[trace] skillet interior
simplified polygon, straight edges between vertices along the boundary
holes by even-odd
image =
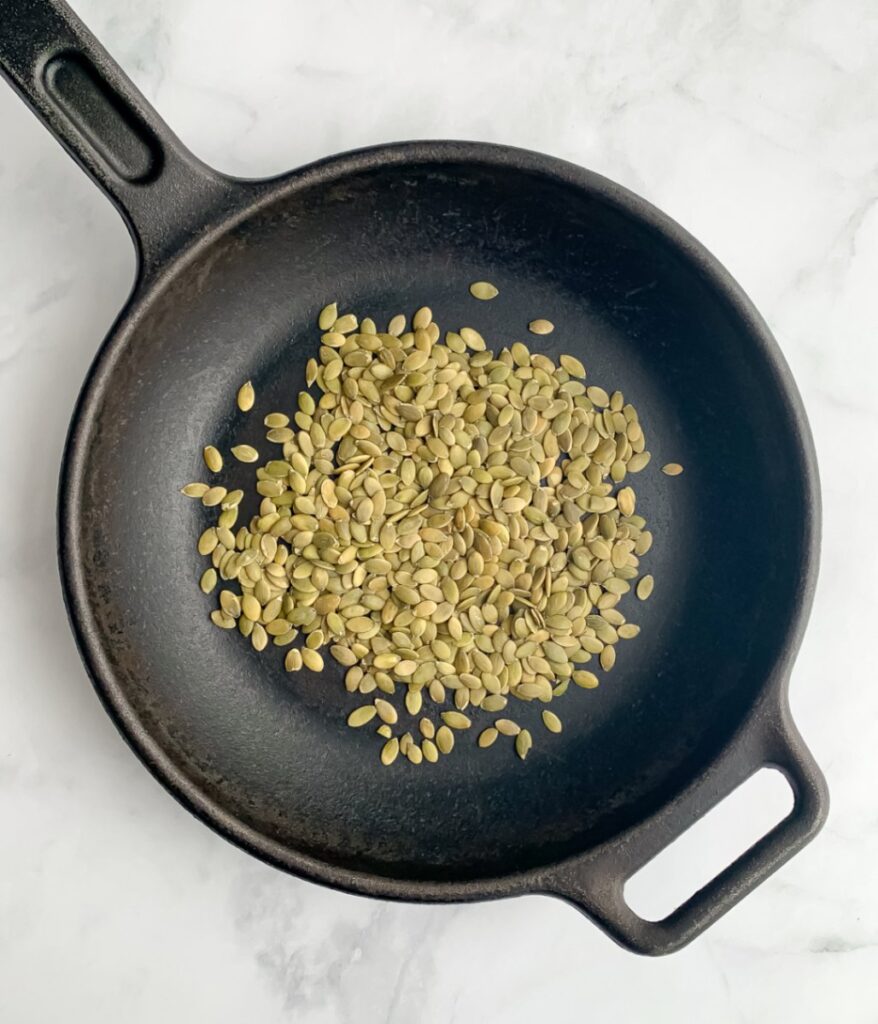
[[[725,294],[698,254],[684,251],[653,223],[642,221],[602,179],[546,161],[558,174],[500,159],[463,162],[441,155],[385,164],[341,158],[278,186],[273,198],[172,269],[101,354],[72,432],[74,457],[62,488],[62,553],[69,599],[81,622],[79,640],[108,703],[145,745],[159,748],[176,771],[229,816],[270,841],[288,866],[303,868],[302,856],[339,870],[418,883],[469,882],[539,867],[587,849],[667,800],[701,770],[746,714],[773,669],[789,633],[809,547],[808,486],[794,416],[775,361],[748,316]],[[380,321],[428,302],[443,328],[471,324],[499,345],[523,338],[534,350],[579,355],[594,383],[623,390],[641,413],[654,463],[637,478],[639,506],[657,536],[645,566],[658,583],[648,603],[626,600],[642,636],[623,645],[617,665],[596,691],[573,691],[556,706],[566,728],[552,737],[538,724],[539,706],[515,705],[515,719],[532,726],[537,744],[523,766],[505,744],[480,752],[471,740],[439,766],[380,768],[375,736],[345,728],[344,717],[353,704],[331,659],[323,676],[286,674],[276,648],[258,655],[235,633],[220,633],[207,620],[214,601],[197,590],[203,564],[194,542],[212,516],[177,493],[183,483],[204,477],[200,447],[250,441],[266,452],[260,417],[273,409],[290,409],[308,357],[316,353],[315,315],[324,301],[334,300]],[[249,377],[256,383],[257,406],[247,418],[234,409],[234,390]],[[479,277],[495,281],[502,296],[489,304],[471,299],[466,285]],[[557,328],[547,339],[528,336],[524,325],[535,316],[549,316]],[[671,481],[657,467],[670,460],[683,462],[686,474]],[[230,486],[244,485],[249,470],[238,465],[223,473]]]

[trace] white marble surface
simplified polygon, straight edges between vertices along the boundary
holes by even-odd
[[[814,614],[793,679],[793,712],[830,781],[834,810],[821,837],[685,952],[656,962],[624,954],[570,908],[544,897],[450,909],[391,905],[349,897],[289,878],[232,849],[177,806],[134,760],[97,703],[78,660],[61,605],[54,555],[55,486],[64,433],[81,378],[133,279],[133,250],[117,214],[7,87],[0,88],[0,452],[3,520],[0,551],[0,1018],[5,1022],[295,1021],[299,1024],[378,1024],[610,1020],[752,1024],[878,1021],[878,821],[874,761],[878,730],[874,648],[877,560],[873,518],[878,355],[874,296],[878,277],[878,9],[873,0],[716,0],[655,2],[351,0],[78,0],[77,9],[193,151],[227,172],[268,175],[334,151],[385,140],[420,137],[482,138],[544,150],[605,173],[648,197],[699,236],[735,274],[772,325],[801,387],[819,448],[825,504],[823,567]]]

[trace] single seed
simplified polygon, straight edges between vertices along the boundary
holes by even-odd
[[[218,449],[212,445],[208,445],[203,450],[203,458],[206,466],[212,472],[217,472],[221,471],[223,464],[222,456]]]
[[[336,302],[332,302],[324,307],[320,312],[318,318],[318,326],[321,331],[328,331],[336,321],[338,317],[338,306]]]
[[[469,289],[471,294],[476,298],[482,300],[489,300],[495,298],[499,293],[498,289],[491,283],[484,281],[478,281],[471,284]]]
[[[378,715],[383,722],[392,725],[398,721],[398,715],[395,708],[392,704],[385,700],[377,698],[374,703]]]
[[[396,759],[399,753],[400,747],[399,741],[395,736],[386,742],[382,748],[380,756],[381,763],[386,766],[392,764]]]
[[[636,596],[642,601],[647,600],[653,592],[654,584],[654,579],[652,575],[647,574],[641,578],[636,587]]]
[[[680,475],[683,471],[683,466],[677,463],[667,463],[662,467],[662,471],[665,475],[672,476]]]
[[[316,672],[321,672],[324,668],[324,660],[318,651],[306,647],[301,650],[303,665],[310,670]]]
[[[220,486],[216,486],[208,489],[202,497],[202,504],[206,507],[214,507],[220,504],[227,495],[227,491],[225,487]]]
[[[449,754],[453,748],[454,744],[454,734],[447,725],[443,725],[437,730],[435,742],[439,750],[442,754]]]
[[[528,729],[523,729],[515,736],[515,749],[516,753],[521,760],[525,759],[532,746],[532,737]]]
[[[257,461],[259,457],[258,451],[252,446],[245,444],[239,444],[231,448],[232,455],[239,461],[246,463],[252,463]]]
[[[298,672],[302,665],[302,653],[298,647],[291,647],[284,656],[284,668],[289,672]]]
[[[244,412],[248,412],[253,406],[255,402],[255,391],[252,382],[248,381],[239,388],[237,395],[237,404],[239,409]]]
[[[490,747],[496,740],[499,734],[497,729],[493,727],[489,727],[482,731],[478,738],[478,746],[482,748]]]
[[[372,705],[364,705],[352,711],[348,716],[347,723],[351,728],[359,728],[371,721],[376,715],[376,708]]]
[[[532,333],[538,335],[546,335],[550,333],[554,330],[554,324],[550,321],[546,319],[537,319],[530,322],[527,329]]]
[[[568,354],[562,354],[559,358],[560,366],[573,377],[582,378],[586,378],[586,371],[584,366],[580,360],[573,356]]]
[[[463,730],[471,727],[471,721],[467,716],[457,711],[446,711],[441,713],[441,717],[444,723],[451,728]]]
[[[217,573],[215,569],[209,568],[203,573],[200,580],[200,588],[205,594],[209,593],[215,588],[217,581]]]
[[[556,714],[548,710],[543,710],[541,714],[542,720],[545,726],[550,732],[559,733],[562,731],[562,725],[561,721]]]
[[[201,499],[209,489],[209,485],[195,482],[186,485],[181,489],[181,493],[188,497]]]

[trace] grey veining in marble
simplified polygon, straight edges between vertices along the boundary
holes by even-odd
[[[81,377],[133,280],[132,245],[118,216],[8,88],[0,89],[0,441],[3,528],[0,537],[0,1019],[11,1024],[258,1020],[302,1024],[388,1024],[607,1020],[752,1024],[878,1021],[878,813],[873,766],[878,730],[874,648],[878,546],[874,542],[878,356],[875,305],[878,256],[878,6],[871,0],[582,2],[578,0],[443,0],[306,3],[302,0],[78,0],[77,9],[188,146],[223,170],[248,176],[274,173],[331,152],[385,140],[422,137],[482,138],[546,151],[600,171],[645,195],[704,241],[742,283],[772,326],[799,382],[815,433],[824,487],[825,521],[822,573],[812,620],[793,678],[793,713],[829,779],[834,809],[820,838],[686,951],[658,962],[626,955],[562,903],[537,897],[488,905],[434,908],[384,904],[341,895],[284,876],[232,849],[177,806],[133,759],[93,696],[66,625],[54,566],[54,491],[64,434]]]

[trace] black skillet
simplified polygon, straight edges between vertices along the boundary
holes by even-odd
[[[681,228],[637,196],[595,174],[544,155],[477,143],[427,142],[388,145],[333,157],[271,181],[234,181],[190,155],[66,5],[52,0],[0,0],[0,66],[24,99],[119,208],[138,248],[139,268],[132,294],[95,360],[73,416],[60,484],[59,537],[62,582],[80,651],[105,707],[136,753],[172,794],[220,833],[273,865],[351,892],[422,901],[476,900],[538,891],[570,900],[627,948],[656,955],[686,944],[804,845],[820,827],[828,810],[825,782],[789,718],[787,682],[813,596],[819,540],[818,480],[811,438],[793,381],[765,324],[722,266]],[[259,416],[239,416],[230,398],[243,380],[255,381],[259,414],[289,405],[314,347],[315,312],[334,297],[380,320],[428,301],[444,325],[471,324],[493,338],[514,340],[534,316],[550,316],[557,331],[529,344],[582,357],[595,381],[624,390],[642,413],[656,464],[680,460],[686,474],[670,481],[652,467],[638,481],[639,500],[658,538],[647,562],[657,581],[655,597],[635,611],[643,628],[598,690],[565,697],[563,735],[542,734],[525,766],[504,749],[462,751],[439,766],[380,768],[373,738],[344,727],[349,701],[334,663],[320,676],[286,676],[279,657],[261,654],[207,622],[210,602],[194,584],[203,567],[193,543],[209,516],[178,493],[179,485],[202,476],[200,445],[259,440]],[[782,770],[796,795],[790,815],[668,918],[652,923],[636,916],[623,899],[624,880],[750,775],[766,764]],[[499,285],[501,300],[479,304],[467,296],[467,283],[483,277]]]

